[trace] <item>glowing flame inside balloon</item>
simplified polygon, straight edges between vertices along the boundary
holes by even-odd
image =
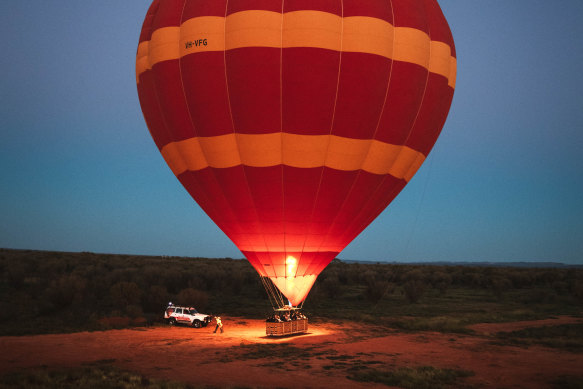
[[[286,276],[295,276],[295,272],[297,267],[297,260],[296,258],[292,256],[288,256],[286,260]]]

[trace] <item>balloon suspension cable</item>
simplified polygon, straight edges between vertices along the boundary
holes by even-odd
[[[305,301],[304,299],[297,307],[298,309],[302,309]]]
[[[303,308],[304,302],[305,300],[301,302],[298,306],[294,307],[289,304],[284,303],[287,299],[275,285],[269,277],[261,276],[262,283],[268,295],[271,304],[274,311],[288,310],[292,309],[295,310],[299,310]]]
[[[284,301],[284,297],[279,290],[268,277],[261,276],[262,283],[268,295],[271,304],[274,310],[281,309],[285,305]]]

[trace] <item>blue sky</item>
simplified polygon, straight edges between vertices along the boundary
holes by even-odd
[[[458,77],[453,104],[441,137],[421,170],[385,212],[340,254],[339,258],[380,261],[552,261],[583,264],[583,155],[583,43],[583,3],[579,0],[546,1],[538,0],[489,1],[445,0],[439,1],[450,24],[458,51]],[[136,92],[134,66],[138,35],[149,1],[137,0],[87,2],[26,0],[0,2],[0,53],[0,221],[0,247],[71,251],[241,258],[242,254],[195,204],[167,167],[151,139],[143,120]]]

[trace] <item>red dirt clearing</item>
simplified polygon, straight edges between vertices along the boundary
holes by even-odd
[[[0,338],[0,373],[40,366],[57,367],[69,367],[109,360],[118,367],[138,372],[147,377],[186,382],[196,385],[266,387],[365,388],[386,386],[354,381],[347,378],[351,367],[362,366],[378,369],[424,366],[468,370],[476,373],[462,382],[490,388],[547,388],[552,380],[562,375],[582,377],[583,355],[538,346],[527,348],[493,345],[489,337],[482,335],[457,335],[428,332],[405,334],[363,324],[310,324],[310,332],[305,335],[281,339],[266,338],[264,321],[233,318],[224,318],[225,334],[212,334],[213,328],[161,327],[64,334]],[[533,326],[553,325],[583,320],[564,317],[540,321],[498,324],[481,324],[471,327],[479,334],[488,334]],[[279,350],[265,351],[264,344],[287,344]],[[261,352],[269,352],[268,356],[262,357]]]

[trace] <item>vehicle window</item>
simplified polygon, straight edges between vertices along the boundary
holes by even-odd
[[[178,314],[182,314],[182,309],[176,309],[176,313]]]

